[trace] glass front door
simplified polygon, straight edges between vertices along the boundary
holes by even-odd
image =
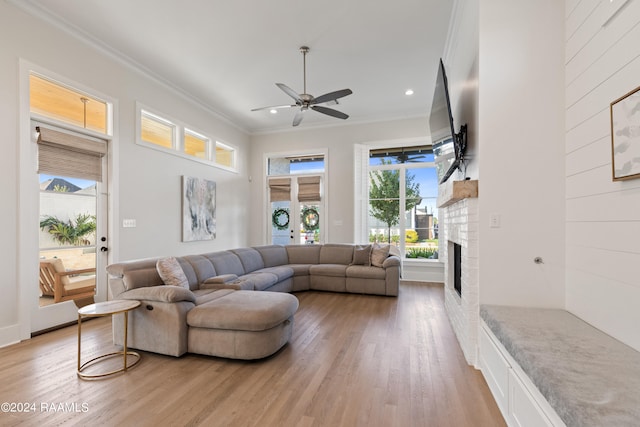
[[[324,226],[323,209],[320,192],[322,180],[322,176],[304,176],[270,179],[270,239],[272,244],[286,245],[291,244],[315,244],[323,241],[323,235],[322,231]]]

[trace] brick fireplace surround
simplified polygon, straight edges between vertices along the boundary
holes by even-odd
[[[445,283],[444,287],[445,309],[467,361],[470,365],[477,366],[477,348],[479,317],[478,243],[478,229],[479,223],[478,198],[473,197],[442,203],[441,217],[443,226],[441,229],[443,233],[440,237],[441,247],[441,257],[444,261],[444,271]],[[453,243],[461,244],[461,296],[454,290],[454,256]]]

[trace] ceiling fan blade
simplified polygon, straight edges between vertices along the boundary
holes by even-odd
[[[299,110],[294,117],[293,122],[293,126],[298,126],[302,120],[304,116],[304,109]]]
[[[296,103],[292,105],[287,105],[271,106],[256,108],[255,108],[250,111],[257,111],[271,109],[281,109],[286,108],[297,107]]]
[[[312,104],[319,104],[324,103],[329,101],[333,101],[338,99],[349,95],[353,93],[350,89],[344,89],[336,91],[325,94],[313,99]]]
[[[315,106],[311,106],[312,109],[321,113],[334,117],[342,119],[346,119],[350,116],[342,112],[329,108],[321,106],[317,106],[313,105]]]
[[[281,83],[276,83],[277,86],[283,91],[295,100],[297,104],[302,104],[302,100],[299,95],[299,94],[287,86]]]

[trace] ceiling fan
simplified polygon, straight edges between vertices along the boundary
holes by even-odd
[[[279,88],[295,100],[295,104],[289,105],[283,105],[264,107],[252,109],[251,111],[256,111],[268,109],[278,109],[285,108],[300,107],[293,120],[293,126],[298,126],[302,120],[305,112],[309,109],[334,117],[342,119],[346,119],[350,116],[344,113],[328,107],[320,105],[332,102],[338,104],[338,99],[353,93],[350,89],[344,89],[332,92],[316,97],[306,93],[306,55],[309,51],[309,47],[303,46],[299,48],[303,56],[303,78],[304,86],[302,95],[297,93],[289,87],[281,83],[275,83]]]

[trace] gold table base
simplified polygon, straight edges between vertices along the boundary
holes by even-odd
[[[128,330],[128,313],[142,304],[138,301],[122,301],[114,300],[112,301],[100,302],[86,306],[78,310],[78,340],[77,375],[83,379],[94,379],[108,376],[129,370],[140,362],[141,358],[140,353],[127,350]],[[87,317],[97,317],[112,316],[123,312],[124,318],[124,339],[123,350],[100,355],[82,363],[81,362],[81,342],[82,318]],[[123,363],[122,367],[108,372],[96,374],[89,374],[83,373],[83,369],[116,356],[123,356]],[[128,356],[135,357],[135,361],[128,365],[127,360]]]

